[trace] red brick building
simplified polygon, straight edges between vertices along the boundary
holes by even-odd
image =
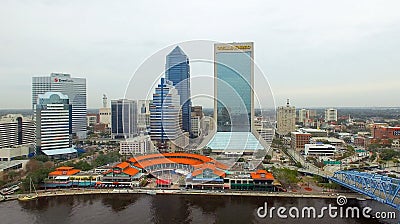
[[[294,132],[292,132],[291,135],[291,148],[293,149],[300,150],[304,149],[305,145],[310,143],[310,138],[311,140],[312,135],[308,133]]]
[[[374,127],[372,131],[373,138],[376,139],[400,139],[400,127]]]

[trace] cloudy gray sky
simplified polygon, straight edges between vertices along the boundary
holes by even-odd
[[[86,77],[88,84],[88,108],[100,108],[102,95],[106,93],[110,99],[123,97],[128,82],[140,64],[157,51],[175,43],[198,39],[224,42],[255,41],[255,61],[267,76],[278,105],[283,104],[288,97],[296,107],[326,106],[399,106],[400,62],[400,1],[389,1],[250,1],[235,2],[231,1],[76,1],[28,1],[1,0],[0,5],[0,66],[1,108],[31,108],[31,77],[56,72],[69,73],[76,77]],[[198,73],[193,65],[192,74]]]

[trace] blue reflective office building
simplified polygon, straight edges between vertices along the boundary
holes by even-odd
[[[180,97],[180,104],[182,112],[181,121],[183,130],[190,133],[191,131],[191,107],[192,105],[191,100],[190,77],[190,71],[189,60],[186,54],[182,50],[178,45],[166,56],[166,62],[165,75],[167,80],[171,81],[177,90]]]
[[[180,104],[178,92],[172,84],[172,82],[161,77],[161,83],[157,86],[153,95],[153,100],[150,106],[150,134],[152,141],[156,141],[156,147],[160,150],[166,150],[172,147],[168,144],[176,139],[177,139],[180,132],[179,129],[179,112]]]
[[[254,113],[254,92],[253,88],[254,76],[254,64],[253,60],[254,54],[252,41],[245,43],[235,43],[223,44],[219,43],[214,45],[214,75],[215,79],[214,86],[214,95],[216,98],[214,101],[214,118],[216,118],[217,128],[217,132],[252,132]]]

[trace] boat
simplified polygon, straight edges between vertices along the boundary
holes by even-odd
[[[38,197],[38,194],[33,183],[31,177],[30,180],[30,190],[29,194],[25,195],[26,196],[20,197],[17,199],[20,201],[29,201],[35,199],[39,198]],[[32,187],[33,187],[35,194],[32,194]]]

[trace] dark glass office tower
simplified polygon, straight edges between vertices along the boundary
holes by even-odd
[[[190,71],[189,60],[186,54],[182,50],[178,45],[167,55],[166,60],[166,70],[165,74],[167,80],[171,81],[177,90],[180,97],[180,104],[182,112],[182,129],[187,132],[191,133],[191,105],[192,105],[191,101],[190,80]]]
[[[137,106],[136,101],[132,100],[124,99],[118,100],[111,100],[111,132],[113,138],[131,138],[137,135]]]

